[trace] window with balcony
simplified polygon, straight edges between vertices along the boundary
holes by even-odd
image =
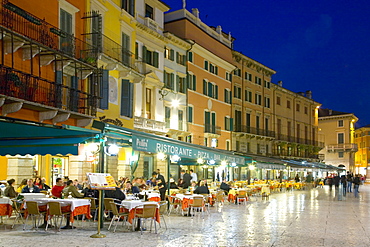
[[[60,28],[65,34],[60,37],[60,50],[72,56],[74,47],[73,46],[73,35],[72,24],[73,26],[72,20],[73,22],[72,14],[63,9],[60,9]]]
[[[344,133],[339,133],[338,132],[337,137],[338,144],[344,144]]]
[[[216,113],[214,112],[205,111],[204,119],[205,127],[205,133],[216,133]]]
[[[154,20],[154,11],[153,7],[149,6],[151,5],[145,4],[145,17],[147,17]]]
[[[242,131],[242,112],[238,110],[236,110],[234,111],[235,127],[235,131]]]
[[[122,34],[122,49],[123,47],[122,56],[122,60],[123,64],[127,65],[128,67],[130,64],[131,57],[130,46],[131,48],[130,42],[130,38],[127,34],[123,33]]]
[[[135,0],[121,0],[121,8],[123,9],[132,16],[135,16]]]

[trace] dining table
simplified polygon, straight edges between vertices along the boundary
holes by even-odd
[[[40,211],[46,211],[48,210],[47,205],[48,202],[60,202],[61,206],[62,212],[70,212],[70,222],[74,222],[74,217],[78,215],[84,215],[89,219],[91,218],[90,209],[90,200],[88,199],[70,198],[63,199],[43,198],[37,198],[33,199],[25,199],[25,202],[30,201],[38,202],[37,203]],[[24,215],[27,215],[27,207],[26,203],[24,203],[24,207],[26,211]]]
[[[3,218],[1,217],[6,216],[11,217],[12,213],[12,200],[10,198],[6,197],[2,197],[1,199],[0,197],[0,210],[1,224],[3,220]]]
[[[147,195],[148,200],[150,201],[159,202],[161,200],[160,195],[160,193],[156,191],[152,190],[146,190],[142,191],[138,194],[145,196],[143,195]]]
[[[121,207],[122,207],[129,212],[128,218],[127,220],[131,225],[132,223],[136,213],[141,213],[145,204],[150,204],[157,203],[152,201],[133,200],[122,200],[121,203]],[[159,206],[158,202],[157,205],[156,216],[156,220],[159,224],[160,223]]]

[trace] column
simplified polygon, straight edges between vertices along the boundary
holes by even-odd
[[[8,160],[7,173],[7,179],[11,179],[11,178],[15,179],[16,183],[18,186],[23,179],[28,179],[33,177],[33,170],[34,165],[33,156],[27,155],[25,156],[7,156]]]

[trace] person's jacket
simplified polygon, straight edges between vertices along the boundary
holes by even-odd
[[[74,185],[70,185],[66,187],[65,187],[62,192],[65,198],[67,198],[70,193],[72,197],[77,198],[83,198],[84,196],[83,194],[79,193]]]
[[[28,186],[25,186],[22,190],[22,192],[20,193],[40,193],[40,191],[39,187],[35,186],[33,186],[33,190],[34,191],[30,192],[29,188],[30,189]]]
[[[190,174],[186,173],[183,175],[183,188],[186,189],[191,185],[191,178]]]
[[[201,186],[197,187],[194,191],[195,194],[208,194],[210,193],[208,187],[206,186]]]
[[[5,188],[4,194],[6,197],[13,198],[17,197],[17,194],[13,186],[9,185]]]
[[[115,190],[106,190],[105,193],[105,198],[112,198],[117,199],[123,201],[121,200],[125,200],[125,194],[121,191],[120,187],[119,189],[117,186]]]

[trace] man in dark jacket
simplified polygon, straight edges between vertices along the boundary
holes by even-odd
[[[166,186],[166,184],[164,176],[160,174],[160,170],[158,169],[157,168],[157,172],[153,172],[151,176],[156,178],[157,185],[160,193],[161,199],[163,201],[165,200]]]
[[[186,189],[191,185],[191,175],[189,173],[185,173],[185,170],[182,170],[181,173],[183,176],[183,188]]]

